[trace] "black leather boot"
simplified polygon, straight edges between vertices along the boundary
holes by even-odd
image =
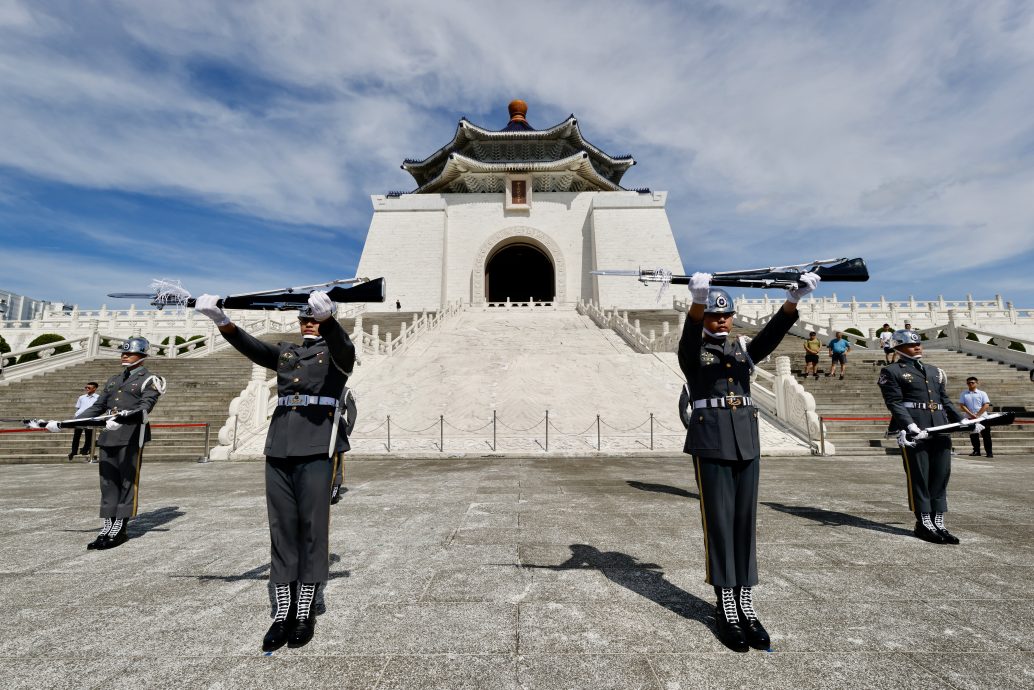
[[[316,619],[313,603],[318,583],[302,583],[299,588],[298,602],[294,626],[288,638],[288,646],[292,648],[303,647],[313,638]]]
[[[331,501],[330,501],[332,505],[336,504],[342,499],[341,485],[337,484],[332,485]]]
[[[96,538],[86,546],[87,550],[91,550],[103,548],[103,544],[107,541],[108,535],[112,527],[113,520],[110,518],[104,518],[104,523],[102,529]]]
[[[942,544],[946,543],[943,537],[937,530],[928,514],[917,514],[917,522],[913,532],[915,536],[925,541],[936,544]]]
[[[750,647],[760,650],[770,650],[771,643],[769,634],[761,623],[753,607],[752,600],[752,587],[739,587],[735,593],[736,597],[740,621],[744,631],[745,638]]]
[[[123,544],[128,540],[128,519],[116,518],[113,521],[112,526],[103,544],[97,546],[97,550],[104,550],[114,548]]]
[[[959,544],[960,540],[950,532],[947,529],[944,522],[944,513],[938,512],[939,513],[934,513],[933,522],[935,529],[944,541],[944,543],[955,545]]]
[[[744,630],[740,623],[736,600],[733,588],[716,588],[717,600],[716,613],[717,631],[719,640],[727,647],[736,652],[748,652],[750,647],[746,639]]]
[[[272,652],[284,646],[288,641],[295,618],[295,602],[292,593],[292,583],[274,583],[274,592],[276,603],[276,610],[274,614],[274,621],[263,638],[262,647],[263,652]]]

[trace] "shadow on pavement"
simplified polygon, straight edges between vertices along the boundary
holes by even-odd
[[[151,531],[168,531],[159,528],[186,514],[177,506],[168,506],[143,513],[139,513],[135,518],[130,519],[128,529],[129,536],[138,537]]]
[[[845,513],[806,506],[790,506],[773,502],[761,502],[761,504],[777,511],[819,522],[824,526],[844,526],[855,527],[893,535],[913,536],[913,531]]]
[[[583,544],[573,544],[569,546],[572,554],[569,559],[555,566],[523,564],[521,568],[544,569],[557,571],[572,570],[599,570],[608,579],[629,590],[644,597],[684,618],[704,623],[714,632],[714,606],[666,580],[661,566],[653,563],[641,563],[633,556],[619,552],[602,552],[591,546]]]
[[[660,484],[648,483],[632,480],[625,482],[631,487],[639,490],[652,492],[669,494],[677,496],[699,500],[699,495],[674,486]]]

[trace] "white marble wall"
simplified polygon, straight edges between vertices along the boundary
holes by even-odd
[[[589,272],[595,268],[636,268],[640,266],[663,267],[681,273],[682,266],[664,207],[666,193],[639,194],[634,192],[587,192],[583,193],[535,193],[530,210],[505,210],[502,195],[470,194],[413,195],[396,198],[372,196],[374,214],[358,270],[359,275],[387,278],[387,301],[390,306],[398,298],[405,310],[437,309],[441,303],[457,299],[470,303],[484,302],[484,268],[494,249],[511,242],[528,242],[541,248],[553,262],[557,279],[557,299],[566,303],[603,297],[602,304],[622,308],[655,308],[657,292],[629,278],[604,278],[602,284]]]

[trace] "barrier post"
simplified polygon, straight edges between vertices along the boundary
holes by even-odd
[[[497,422],[496,417],[496,410],[493,410],[493,436],[492,449],[495,453],[497,449],[496,422]]]
[[[597,427],[597,450],[601,452],[601,443],[600,420],[600,415],[598,414],[596,415]]]
[[[206,463],[210,462],[209,454],[210,444],[210,433],[211,423],[205,423],[205,433],[204,448],[203,455],[198,460],[199,463]]]
[[[388,452],[391,452],[391,447],[390,424],[390,415],[387,415],[387,448]]]
[[[819,418],[820,428],[820,441],[821,455],[826,456],[825,436],[824,419],[821,415]]]
[[[440,452],[443,452],[444,446],[444,416],[440,414],[440,444],[439,446]]]
[[[654,448],[654,427],[653,429],[654,416],[652,412],[650,414],[650,449],[653,450]]]
[[[548,442],[549,420],[549,412],[547,408],[545,415],[545,451],[549,452],[548,451]]]

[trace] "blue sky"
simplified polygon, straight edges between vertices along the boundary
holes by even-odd
[[[489,128],[502,128],[509,99],[525,98],[533,126],[545,128],[575,113],[588,140],[612,154],[632,153],[638,162],[622,183],[669,192],[668,212],[687,271],[732,269],[842,255],[866,257],[873,279],[838,296],[988,298],[997,293],[1023,307],[1034,307],[1034,87],[1034,5],[1028,2],[604,2],[354,3],[337,0],[288,2],[0,0],[0,287],[43,299],[99,306],[106,292],[139,290],[157,277],[179,278],[191,291],[223,293],[353,275],[372,212],[369,195],[414,188],[412,179],[398,167],[404,158],[424,158],[450,139],[461,115]]]

